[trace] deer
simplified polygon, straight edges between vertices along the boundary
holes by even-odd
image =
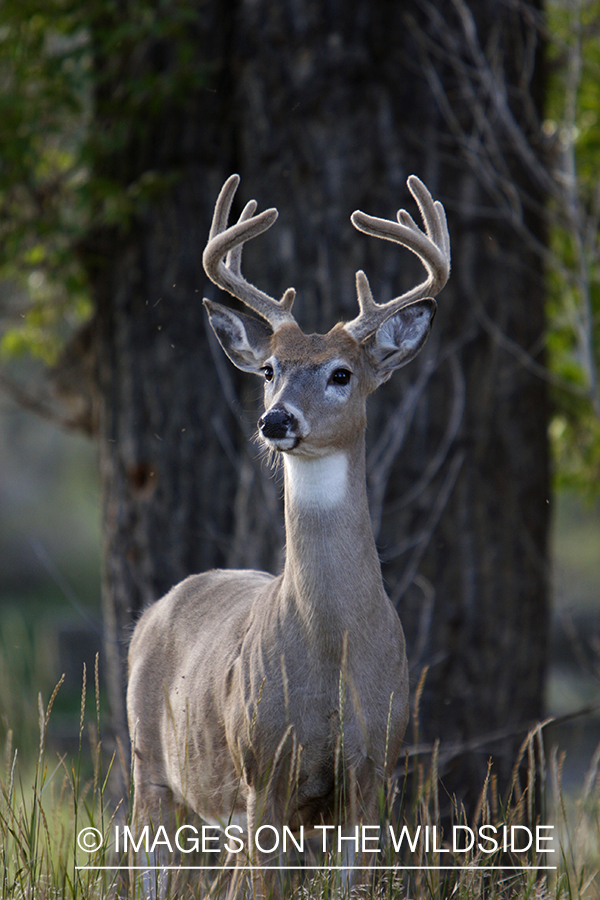
[[[304,334],[291,313],[296,291],[289,287],[279,301],[246,281],[241,270],[242,247],[275,224],[277,209],[257,213],[256,200],[246,204],[236,224],[227,224],[240,176],[230,176],[218,196],[202,264],[209,279],[257,314],[253,316],[204,298],[209,322],[224,352],[237,368],[263,378],[265,410],[258,422],[258,440],[283,464],[286,547],[283,569],[278,575],[252,570],[214,570],[190,576],[142,613],[130,643],[127,707],[133,753],[134,823],[174,823],[177,810],[190,810],[206,823],[236,824],[245,836],[245,854],[237,854],[227,896],[236,896],[249,861],[254,897],[280,896],[280,884],[271,871],[272,849],[256,839],[261,826],[298,833],[323,833],[324,826],[341,826],[351,835],[357,823],[377,824],[380,788],[393,773],[409,716],[409,676],[403,631],[397,611],[386,594],[369,515],[365,458],[366,403],[368,395],[414,358],[428,340],[437,306],[433,297],[446,285],[450,270],[450,242],[444,209],[414,174],[406,182],[422,215],[424,230],[402,209],[394,222],[355,211],[350,220],[360,232],[400,244],[418,256],[428,274],[425,281],[388,302],[376,303],[364,271],[355,273],[359,314],[349,322],[336,324],[327,334]],[[353,882],[355,844],[347,840],[343,863],[346,888]]]

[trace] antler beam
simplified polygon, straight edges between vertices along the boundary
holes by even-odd
[[[425,281],[398,297],[384,304],[375,303],[366,274],[360,269],[356,274],[357,291],[360,315],[345,325],[345,330],[360,342],[370,335],[388,318],[400,309],[413,301],[437,294],[446,285],[450,272],[450,242],[444,206],[438,201],[434,201],[428,190],[418,177],[410,175],[406,183],[417,203],[425,226],[425,232],[418,227],[409,213],[402,208],[397,214],[397,222],[377,218],[356,210],[351,217],[352,224],[362,232],[403,245],[417,255],[429,274]]]
[[[239,175],[235,174],[229,177],[223,186],[217,200],[208,242],[203,254],[203,264],[207,275],[216,285],[240,300],[266,320],[275,331],[283,324],[295,321],[291,312],[296,290],[288,288],[279,302],[246,281],[241,272],[242,244],[269,229],[278,217],[278,210],[271,208],[255,216],[257,205],[255,200],[248,201],[237,223],[227,227],[232,202],[240,180]]]

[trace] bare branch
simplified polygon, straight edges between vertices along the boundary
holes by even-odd
[[[392,468],[402,447],[418,406],[419,401],[424,392],[431,377],[437,366],[437,360],[433,355],[429,355],[421,367],[418,378],[404,394],[400,403],[388,418],[380,436],[368,455],[367,464],[371,517],[373,530],[376,540],[380,532],[386,491]]]
[[[573,39],[563,45],[566,68],[565,101],[552,156],[543,156],[543,146],[548,147],[528,93],[531,64],[522,72],[520,103],[528,112],[528,121],[535,144],[516,118],[511,108],[502,61],[494,58],[482,47],[472,9],[464,0],[451,0],[459,26],[450,23],[430,0],[421,0],[421,6],[428,16],[432,37],[410,19],[410,25],[422,51],[422,67],[438,105],[457,144],[485,190],[529,247],[565,285],[565,311],[576,342],[578,360],[587,380],[585,388],[561,378],[534,360],[530,354],[501,332],[479,305],[476,311],[480,322],[498,343],[530,371],[563,390],[589,399],[596,414],[600,418],[600,381],[591,286],[596,283],[600,259],[598,232],[600,221],[600,187],[593,190],[588,204],[584,201],[575,150],[579,96],[583,74],[583,54],[581,13],[578,4],[572,5],[570,33]],[[528,226],[526,211],[531,211],[551,228],[561,228],[570,241],[573,253],[572,264],[551,250]],[[453,70],[463,100],[469,111],[470,123],[465,125],[442,85],[438,73],[440,60]],[[535,10],[523,4],[531,27],[526,58],[530,60],[538,39],[550,39],[543,20]],[[512,174],[516,162],[528,176],[530,187],[518,187]],[[543,207],[539,197],[549,198]]]
[[[407,506],[420,496],[433,480],[444,463],[457,436],[464,413],[466,397],[466,387],[463,373],[455,352],[452,352],[448,358],[453,384],[453,402],[445,433],[437,449],[417,483],[403,495],[398,503],[387,505],[388,512],[392,512]],[[390,558],[386,554],[385,559]]]
[[[396,606],[408,588],[414,581],[420,563],[430,542],[436,527],[448,502],[457,480],[467,453],[463,450],[457,450],[451,459],[445,479],[432,507],[425,527],[422,532],[420,541],[413,551],[408,564],[400,581],[391,595],[392,601]]]
[[[60,427],[70,430],[81,430],[81,423],[77,417],[73,418],[65,417],[58,411],[49,394],[39,392],[39,390],[34,391],[21,385],[4,371],[0,371],[0,387],[18,406],[31,412]]]

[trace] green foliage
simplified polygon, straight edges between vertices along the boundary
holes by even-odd
[[[589,405],[577,415],[573,410],[573,403],[565,402],[565,408],[571,413],[568,417],[561,411],[554,415],[550,424],[549,432],[555,460],[555,477],[558,488],[572,489],[592,502],[600,492],[599,480],[600,476],[600,421],[589,409]]]
[[[20,288],[22,312],[18,326],[12,325],[0,340],[0,351],[9,356],[30,352],[52,364],[69,332],[91,313],[87,270],[95,264],[90,237],[105,228],[129,229],[135,216],[143,213],[172,183],[177,174],[169,163],[156,165],[154,150],[165,120],[185,111],[205,82],[205,71],[195,52],[194,23],[198,14],[195,4],[179,0],[130,4],[127,14],[111,0],[23,0],[5,0],[0,7],[0,280]]]
[[[548,268],[548,316],[549,320],[548,353],[550,367],[571,390],[555,390],[554,398],[556,411],[549,432],[554,455],[556,482],[559,487],[570,487],[591,498],[600,494],[600,386],[597,378],[600,367],[600,252],[598,238],[600,219],[600,189],[598,177],[598,160],[600,152],[600,2],[596,0],[575,0],[569,3],[556,0],[547,4],[549,76],[544,133],[552,140],[554,175],[561,187],[562,203],[550,202],[550,241],[551,261]]]
[[[51,688],[53,673],[52,646],[49,646],[47,625],[44,621],[40,626],[26,622],[20,612],[8,606],[0,618],[0,743],[4,743],[10,728],[19,736],[21,752],[28,752],[36,739],[38,716],[36,694],[41,690],[47,691]]]
[[[12,354],[29,351],[51,363],[55,359],[59,342],[66,330],[89,313],[84,270],[73,250],[85,227],[85,214],[78,191],[88,177],[81,153],[89,112],[90,54],[81,24],[68,3],[7,0],[0,8],[0,277],[19,286],[28,299],[20,327],[5,334],[1,349]]]

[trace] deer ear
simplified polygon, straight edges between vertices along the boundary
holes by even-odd
[[[258,374],[265,360],[270,354],[270,340],[274,331],[265,323],[248,315],[231,310],[205,298],[203,302],[207,310],[211,326],[224,351],[231,361],[241,370]]]
[[[383,322],[376,331],[365,339],[362,343],[379,384],[388,380],[393,371],[405,365],[415,357],[427,341],[437,308],[436,302],[431,298],[426,298],[407,305]]]

